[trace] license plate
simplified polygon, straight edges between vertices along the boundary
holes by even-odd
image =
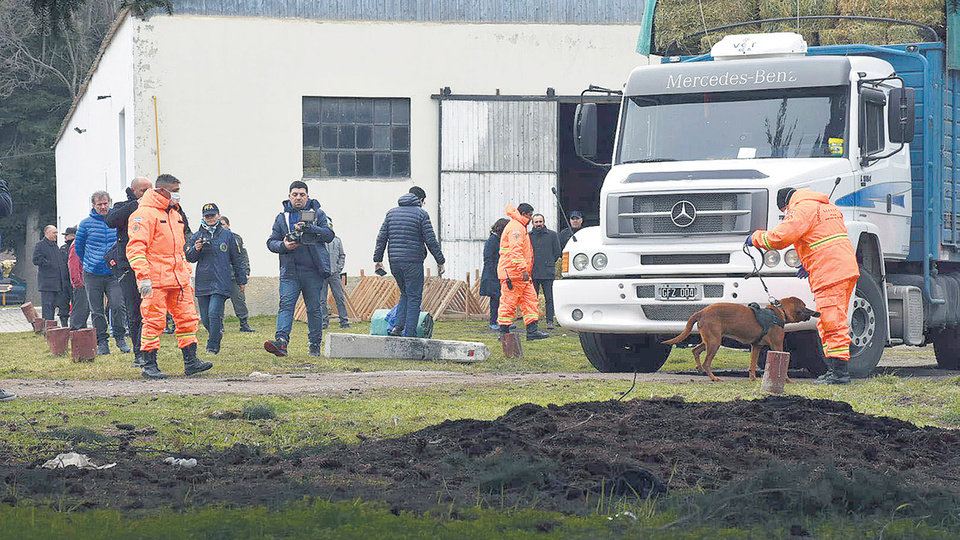
[[[671,301],[675,300],[679,301],[700,300],[703,296],[702,284],[682,284],[678,285],[672,284],[666,285],[655,285],[655,298],[658,300]]]

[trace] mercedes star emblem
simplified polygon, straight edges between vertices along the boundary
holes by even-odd
[[[696,220],[696,207],[690,201],[684,200],[679,200],[672,208],[670,213],[672,222],[677,226],[681,228],[685,228],[691,225]]]

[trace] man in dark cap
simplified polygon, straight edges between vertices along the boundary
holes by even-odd
[[[571,237],[582,228],[583,222],[583,214],[579,211],[573,211],[569,213],[570,227],[565,229],[559,233],[559,242],[562,250]]]
[[[814,384],[849,384],[848,362],[850,358],[850,329],[848,323],[848,308],[860,274],[855,251],[848,236],[841,210],[830,202],[827,195],[807,189],[797,190],[789,186],[778,191],[776,204],[785,214],[783,221],[770,231],[757,230],[745,239],[748,245],[767,250],[779,250],[793,244],[801,263],[796,276],[803,279],[808,278],[820,316],[816,322],[827,363],[828,372],[816,380]]]
[[[202,208],[203,219],[198,230],[187,245],[186,260],[197,263],[195,285],[201,321],[208,332],[206,352],[212,354],[219,354],[223,330],[223,313],[226,300],[231,297],[233,280],[237,283],[239,290],[243,291],[247,282],[247,277],[240,249],[232,232],[223,227],[218,206],[214,203],[207,203]]]

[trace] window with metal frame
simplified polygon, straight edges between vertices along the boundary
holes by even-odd
[[[403,98],[304,97],[302,99],[303,158],[303,176],[310,178],[348,177],[363,178],[410,178],[410,99]]]

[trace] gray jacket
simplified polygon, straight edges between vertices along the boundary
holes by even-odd
[[[335,237],[333,240],[327,243],[327,249],[329,254],[331,270],[331,275],[338,276],[343,272],[346,257],[340,237]]]

